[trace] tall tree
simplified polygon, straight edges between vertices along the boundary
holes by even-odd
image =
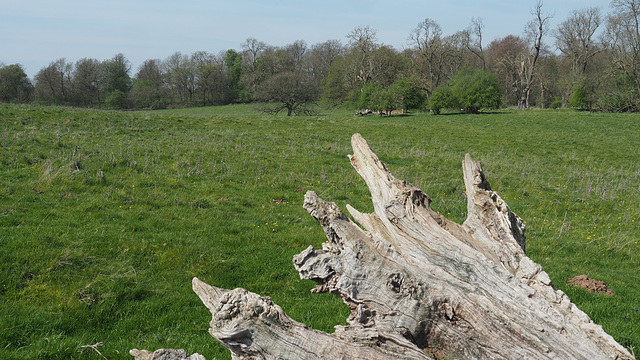
[[[488,51],[489,66],[490,70],[498,75],[502,83],[504,103],[514,105],[518,104],[520,97],[519,87],[520,81],[520,74],[523,62],[529,55],[529,51],[525,40],[518,36],[514,35],[508,35],[503,38],[497,39],[491,42],[488,47]]]
[[[599,8],[594,7],[578,10],[574,10],[567,20],[563,21],[553,33],[556,40],[556,46],[571,62],[573,72],[579,75],[586,73],[588,63],[591,58],[600,52],[606,50],[605,46],[597,44],[594,37],[596,32],[602,23],[602,19]]]
[[[164,84],[163,73],[161,68],[162,62],[158,59],[147,59],[139,66],[138,71],[135,76],[135,80],[140,81],[145,81],[150,83],[157,87],[162,87]]]
[[[341,104],[347,101],[355,87],[353,86],[354,80],[349,71],[349,60],[344,56],[339,56],[332,61],[326,76],[322,81],[322,100],[328,104]]]
[[[308,105],[317,100],[317,94],[314,87],[309,86],[308,81],[300,72],[288,71],[276,74],[265,81],[259,87],[256,95],[258,100],[265,102],[277,104],[273,107],[266,107],[265,111],[276,114],[283,110],[287,110],[287,116],[295,115],[303,115],[312,113]]]
[[[607,32],[612,42],[612,50],[613,60],[618,71],[622,73],[625,77],[629,78],[635,89],[636,94],[640,93],[640,0],[611,0],[611,7],[615,10],[615,14],[609,17],[608,21]]]
[[[565,92],[563,92],[563,84],[562,82],[563,74],[568,71],[562,71],[562,62],[560,56],[553,54],[545,54],[545,56],[541,56],[537,70],[536,83],[538,88],[539,100],[539,106],[544,109],[549,106],[556,108],[561,106],[565,103],[564,99],[566,99]]]
[[[329,40],[324,42],[313,45],[307,53],[306,60],[306,65],[309,69],[307,70],[314,74],[314,78],[318,81],[324,79],[328,75],[330,66],[336,59],[344,54],[344,47],[339,40]]]
[[[416,76],[422,83],[423,88],[430,94],[437,86],[445,83],[454,74],[458,71],[462,64],[461,51],[464,41],[464,33],[459,33],[449,36],[443,36],[441,27],[435,20],[428,18],[419,23],[420,24],[410,33],[409,40],[414,46],[412,57],[415,65]]]
[[[183,105],[192,105],[194,100],[194,96],[196,89],[197,73],[196,65],[189,56],[180,52],[176,52],[163,61],[163,66],[166,82],[174,102]]]
[[[241,45],[242,49],[243,70],[242,71],[242,86],[250,93],[255,93],[256,88],[259,83],[259,76],[257,73],[257,67],[258,59],[269,47],[267,44],[254,38],[249,38]]]
[[[96,59],[88,58],[84,58],[77,61],[74,68],[72,80],[73,97],[73,101],[76,105],[85,106],[94,106],[99,104],[101,100],[99,84],[100,62]]]
[[[154,109],[163,108],[167,106],[169,102],[169,97],[168,90],[164,81],[164,75],[161,69],[161,61],[157,59],[147,59],[139,66],[138,71],[135,76],[133,87],[129,93],[129,98],[136,108],[147,108]]]
[[[484,52],[483,43],[483,34],[484,24],[481,18],[477,17],[473,17],[469,26],[465,32],[467,36],[465,43],[468,50],[474,55],[478,58],[482,65],[482,69],[486,71],[486,60]]]
[[[132,85],[131,76],[130,78],[131,64],[122,53],[117,54],[111,59],[103,61],[101,65],[100,78],[102,91],[108,94],[115,91],[119,91],[125,93],[129,91]]]
[[[374,74],[373,72],[370,55],[379,45],[377,43],[377,31],[368,26],[359,26],[352,30],[347,36],[349,40],[349,45],[352,53],[357,60],[354,64],[353,73],[354,79],[359,83],[363,84],[370,80]]]
[[[57,104],[66,104],[69,102],[69,98],[71,91],[71,80],[73,69],[73,64],[68,62],[63,58],[62,58],[50,63],[47,67],[41,69],[35,76],[35,90],[37,98],[41,101]]]
[[[529,108],[531,91],[535,74],[535,68],[542,49],[542,40],[548,29],[548,23],[551,17],[542,11],[543,2],[539,0],[536,5],[534,12],[533,10],[534,19],[527,24],[525,31],[532,44],[532,48],[527,56],[521,59],[521,65],[519,73],[519,80],[517,84],[517,89],[519,93],[518,109],[525,109]]]
[[[196,64],[197,75],[196,90],[197,94],[201,99],[203,106],[210,105],[221,105],[229,102],[229,83],[227,74],[224,69],[224,58],[202,51],[192,53],[192,61]]]
[[[229,102],[247,102],[250,100],[250,96],[244,89],[241,82],[242,70],[242,55],[233,49],[226,50],[224,57],[224,64],[229,84]]]
[[[409,60],[405,57],[399,54],[396,50],[389,46],[383,45],[373,50],[370,55],[370,64],[371,72],[370,81],[374,82],[385,88],[387,88],[398,79],[404,77],[408,67],[410,67]]]
[[[303,40],[297,40],[290,44],[285,45],[284,49],[288,54],[292,62],[295,69],[300,70],[303,64],[303,60],[305,55],[308,51],[306,42]]]
[[[29,100],[33,87],[28,78],[24,70],[20,64],[13,64],[0,67],[0,101],[5,102],[25,102]]]

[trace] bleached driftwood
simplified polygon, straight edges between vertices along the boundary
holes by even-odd
[[[574,305],[564,293],[553,286],[546,272],[525,254],[525,227],[522,221],[490,187],[479,164],[467,155],[462,164],[468,202],[468,217],[462,225],[452,222],[430,208],[431,199],[417,187],[393,177],[360,135],[351,137],[354,155],[350,156],[351,164],[362,177],[371,191],[374,213],[365,215],[347,205],[348,210],[362,228],[353,222],[333,203],[326,202],[311,191],[305,195],[304,207],[322,226],[328,238],[321,251],[310,246],[292,260],[302,279],[313,279],[318,285],[311,291],[336,293],[350,307],[349,326],[337,326],[334,334],[329,335],[292,320],[268,298],[258,296],[243,289],[225,290],[210,286],[194,278],[193,289],[213,314],[210,333],[230,350],[234,359],[584,359],[633,359],[632,355]]]
[[[130,355],[134,356],[135,360],[206,360],[203,356],[197,353],[190,355],[183,349],[175,350],[177,349],[159,349],[153,352],[145,350],[133,349],[129,351]]]

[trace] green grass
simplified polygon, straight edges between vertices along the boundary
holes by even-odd
[[[273,299],[292,317],[324,332],[345,321],[349,310],[333,294],[311,295],[312,281],[301,281],[290,259],[309,245],[319,246],[326,239],[320,227],[302,208],[305,187],[344,209],[347,202],[362,211],[372,211],[369,192],[349,163],[350,135],[359,131],[396,176],[418,185],[433,198],[433,207],[455,221],[464,221],[466,208],[461,162],[466,152],[482,163],[489,182],[527,225],[527,254],[549,273],[556,286],[624,346],[640,348],[640,120],[633,114],[605,114],[568,111],[506,111],[493,114],[433,116],[429,114],[391,117],[353,117],[349,111],[323,111],[318,117],[278,118],[253,111],[251,106],[231,106],[147,112],[114,112],[0,104],[0,359],[103,359],[95,350],[82,346],[103,343],[97,349],[108,359],[129,358],[128,349],[182,348],[205,355],[207,359],[230,359],[230,355],[207,332],[211,315],[191,290],[191,278],[195,276],[210,284],[226,288],[242,287]],[[582,273],[606,282],[615,293],[613,297],[591,294],[569,286],[566,279]]]

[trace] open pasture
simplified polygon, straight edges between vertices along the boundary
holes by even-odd
[[[527,255],[543,266],[555,284],[623,346],[640,348],[640,120],[636,114],[612,114],[569,111],[505,111],[477,115],[455,114],[436,116],[426,113],[387,117],[354,117],[350,111],[324,110],[315,117],[276,117],[253,111],[250,106],[231,106],[143,112],[117,112],[0,104],[0,359],[127,359],[129,349],[181,348],[203,354],[208,359],[227,359],[231,356],[207,332],[211,315],[190,288],[194,275],[212,285],[227,288],[241,287],[271,298],[295,319],[325,332],[344,322],[349,311],[335,295],[309,293],[314,283],[299,280],[290,258],[310,245],[320,247],[326,235],[302,207],[304,192],[312,189],[326,200],[335,202],[344,210],[347,203],[362,211],[372,211],[368,189],[348,162],[351,134],[360,132],[394,175],[419,186],[433,199],[432,207],[458,223],[464,221],[466,208],[461,162],[466,152],[482,164],[491,186],[527,224]],[[582,274],[606,282],[614,296],[595,295],[567,284],[567,278]]]

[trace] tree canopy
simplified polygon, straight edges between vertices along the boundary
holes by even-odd
[[[164,59],[146,59],[133,74],[131,63],[122,53],[105,60],[83,58],[74,63],[63,58],[55,60],[38,72],[32,80],[27,78],[20,64],[0,66],[0,101],[12,101],[95,107],[110,106],[144,108],[159,108],[169,106],[199,106],[274,100],[275,84],[292,81],[293,77],[302,78],[304,86],[294,86],[302,93],[295,96],[305,103],[322,101],[327,104],[357,108],[362,106],[361,92],[366,85],[378,87],[377,103],[366,107],[408,109],[421,107],[426,102],[435,111],[443,108],[441,102],[449,102],[456,89],[444,90],[443,86],[455,85],[454,77],[464,69],[489,71],[497,76],[502,104],[523,109],[530,107],[570,106],[607,111],[640,111],[640,6],[637,0],[616,0],[611,2],[611,13],[605,16],[596,8],[577,9],[551,30],[551,17],[539,0],[531,13],[531,20],[521,34],[506,34],[484,45],[482,18],[472,18],[468,27],[448,35],[434,18],[425,18],[408,34],[409,47],[401,51],[380,42],[377,31],[369,26],[357,26],[345,36],[345,43],[334,39],[309,46],[303,39],[281,46],[273,46],[254,38],[245,39],[239,50],[228,49],[216,54],[200,50],[190,54],[175,53]],[[488,105],[485,98],[480,108],[471,102],[457,106],[473,112],[484,106],[495,107],[495,101]],[[475,89],[477,96],[485,94]],[[554,41],[546,41],[549,34]]]
[[[21,65],[17,64],[12,64],[0,68],[0,101],[5,102],[24,102],[29,99],[32,91],[32,86],[27,77]]]

